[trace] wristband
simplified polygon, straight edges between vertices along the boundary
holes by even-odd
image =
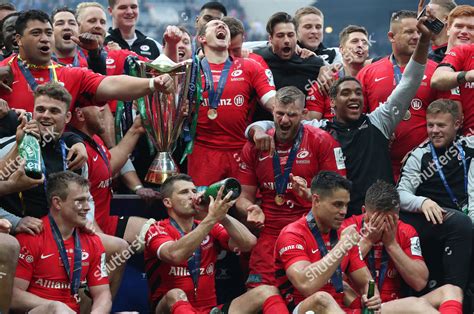
[[[466,73],[468,72],[464,71],[460,71],[462,72],[459,72],[456,78],[458,83],[461,84],[467,83],[466,82]]]
[[[140,184],[138,185],[137,185],[133,188],[133,192],[135,193],[140,189],[144,188],[144,186]]]
[[[155,92],[156,88],[155,89],[154,78],[150,78],[149,81],[149,88],[152,93]]]

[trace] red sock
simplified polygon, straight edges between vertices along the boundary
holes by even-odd
[[[174,314],[185,314],[198,313],[192,306],[188,301],[181,300],[174,303],[174,304],[171,309],[171,313]]]
[[[263,313],[281,313],[286,314],[284,313],[289,313],[285,303],[283,299],[280,295],[275,295],[266,299],[263,305]]]
[[[462,314],[462,303],[454,300],[448,300],[450,301],[443,302],[438,309],[441,314]]]

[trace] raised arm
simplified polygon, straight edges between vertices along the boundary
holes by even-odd
[[[164,243],[158,250],[157,254],[159,259],[169,264],[176,265],[185,262],[194,252],[199,246],[204,239],[210,232],[216,223],[222,220],[226,215],[229,209],[236,201],[230,201],[231,192],[223,198],[222,197],[223,186],[219,192],[215,201],[211,201],[208,214],[195,229],[190,232],[183,237],[176,241]]]
[[[388,139],[402,120],[410,105],[412,99],[415,95],[422,81],[425,69],[432,33],[423,25],[424,17],[418,21],[417,28],[421,32],[421,36],[418,42],[414,52],[404,72],[400,82],[388,98],[386,103],[379,107],[369,115],[371,121]]]

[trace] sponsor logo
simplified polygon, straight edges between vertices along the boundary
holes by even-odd
[[[335,148],[334,149],[334,154],[337,167],[338,170],[341,170],[346,168],[345,165],[345,159],[341,148],[339,147]]]
[[[268,156],[260,157],[262,156],[259,157],[259,161],[262,161],[270,157],[270,155],[266,155]]]
[[[268,84],[271,86],[275,86],[274,82],[273,75],[270,69],[267,69],[266,68],[265,73],[267,77]]]
[[[243,72],[242,70],[238,69],[236,70],[234,70],[231,74],[232,77],[236,77],[240,76]]]
[[[168,274],[168,275],[172,276],[181,277],[190,276],[190,274],[187,267],[177,266],[171,266],[169,271]],[[204,268],[200,268],[200,275],[204,275],[206,270]]]
[[[28,255],[25,257],[25,261],[28,263],[33,263],[34,261],[34,259],[32,255]]]
[[[106,64],[109,65],[114,63],[116,61],[114,59],[108,58],[106,60]]]
[[[54,253],[52,253],[47,255],[41,254],[40,258],[43,259],[49,258],[50,257],[54,255]]]
[[[380,78],[375,78],[375,80],[373,81],[378,82],[385,79],[386,78],[388,77],[382,77]]]
[[[398,271],[394,268],[389,268],[387,272],[387,276],[390,278],[396,278],[398,275]]]
[[[209,241],[210,240],[210,236],[208,234],[203,240],[201,243],[201,247],[202,246],[206,245]]]
[[[107,188],[111,185],[112,179],[113,178],[109,178],[109,179],[101,181],[99,184],[98,188]]]
[[[98,156],[97,154],[94,158],[93,156],[93,160],[94,162],[97,161],[98,157]]]
[[[302,159],[307,157],[309,154],[310,153],[306,150],[305,149],[301,150],[299,153],[298,151],[297,157],[298,159]]]
[[[411,253],[412,255],[417,256],[422,256],[422,254],[420,242],[419,237],[412,237],[411,239],[410,237],[411,247],[410,245]]]
[[[411,106],[414,110],[418,110],[422,108],[422,101],[420,99],[416,98],[414,100],[413,98],[411,102]]]
[[[84,251],[82,251],[82,259],[83,261],[87,259],[89,257],[89,253],[88,253]]]
[[[426,79],[427,77],[428,76],[424,75],[422,81]]]
[[[36,284],[42,287],[52,289],[70,289],[70,284],[66,282],[54,281],[40,278],[36,280],[35,283]]]
[[[151,48],[147,45],[142,45],[141,47],[140,45],[140,50],[145,51],[149,51],[150,49]]]
[[[318,252],[320,250],[318,249],[311,249],[311,252],[314,254]]]
[[[295,245],[290,245],[286,246],[281,249],[280,248],[279,254],[280,256],[286,252],[286,251],[291,250],[297,249],[298,250],[304,250],[303,246],[301,244],[297,244]]]
[[[236,95],[233,100],[234,104],[238,107],[242,106],[244,104],[245,100],[244,101],[244,96],[240,95]]]
[[[101,276],[102,277],[107,277],[108,275],[108,273],[106,263],[106,254],[105,252],[101,254],[100,270]]]
[[[214,265],[215,264],[211,263],[206,267],[206,274],[208,275],[212,275],[214,272]]]

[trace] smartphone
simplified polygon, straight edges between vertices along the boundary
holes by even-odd
[[[433,33],[438,34],[441,32],[445,25],[444,24],[442,21],[436,18],[432,20],[428,20],[423,23],[426,27],[432,31]],[[426,5],[417,17],[417,19],[419,19],[424,16],[426,15]]]

